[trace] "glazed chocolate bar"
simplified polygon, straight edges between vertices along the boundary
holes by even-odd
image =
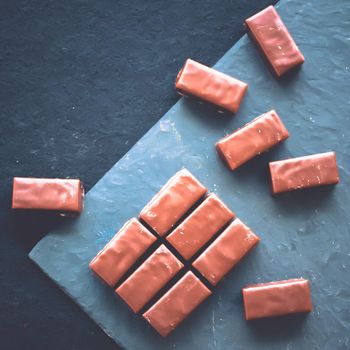
[[[184,169],[173,176],[153,198],[140,213],[140,218],[156,231],[160,236],[164,236],[185,213],[208,191],[188,170]]]
[[[324,185],[335,184],[339,182],[339,175],[336,160],[336,156],[335,152],[328,152],[326,153],[316,154],[302,157],[272,162],[269,163],[272,182],[272,190],[274,194],[293,190],[306,188]]]
[[[235,219],[207,249],[194,261],[193,266],[211,283],[215,285],[258,243],[260,239],[241,221],[239,219]]]
[[[147,311],[142,316],[157,330],[159,334],[165,337],[175,329],[189,314],[211,294],[211,291],[191,272],[187,272],[172,288]]]
[[[234,217],[234,213],[228,208],[225,205],[215,194],[210,194],[168,237],[167,238],[168,242],[170,242],[185,259],[189,259],[206,243],[230,220]]]
[[[289,136],[288,131],[275,111],[272,110],[256,118],[245,126],[217,142],[216,148],[219,155],[231,170],[235,169],[252,158],[269,149],[284,140]]]
[[[190,59],[188,59],[179,73],[176,80],[175,86],[178,91],[182,93],[191,95],[216,105],[226,110],[233,112],[237,112],[248,87],[247,84],[232,77],[217,71],[204,65]]]
[[[133,218],[127,222],[97,256],[90,262],[89,267],[93,271],[103,280],[109,285],[113,287],[145,251],[155,242],[156,238],[153,234],[148,231],[144,226],[139,223],[137,219]]]
[[[183,266],[183,264],[162,244],[130,277],[116,289],[116,293],[125,301],[134,312],[138,312],[170,279],[176,275]]]
[[[245,312],[245,316],[246,320],[277,316],[303,312],[311,312],[312,308],[309,281],[304,279],[292,279],[282,281],[265,283],[248,286],[242,290]]]
[[[52,210],[64,212],[72,212],[81,213],[83,206],[84,191],[82,183],[79,179],[57,179],[35,178],[29,178],[15,177],[13,180],[13,186],[12,209],[35,209]]]
[[[250,34],[259,47],[278,78],[291,69],[303,63],[304,62],[304,58],[277,12],[273,6],[270,6],[246,20],[245,22]]]

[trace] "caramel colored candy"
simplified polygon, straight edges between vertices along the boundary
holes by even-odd
[[[183,93],[191,95],[216,105],[224,109],[236,113],[239,108],[248,87],[247,84],[230,76],[208,67],[188,58],[177,77],[175,86],[177,90]]]
[[[140,214],[140,218],[156,231],[160,236],[164,236],[187,211],[208,191],[188,170],[184,169],[174,175],[143,209]]]
[[[221,234],[194,262],[193,265],[209,282],[215,285],[249,252],[260,240],[243,222],[236,218]]]
[[[65,212],[72,212],[81,213],[83,206],[84,191],[82,183],[79,179],[57,179],[35,178],[29,178],[15,177],[13,181],[13,186],[12,209],[36,209],[51,210]]]
[[[243,296],[246,320],[284,315],[303,312],[312,312],[312,307],[310,289],[308,280],[302,279],[292,279],[288,280],[265,283],[248,286],[242,290]]]
[[[216,147],[219,155],[231,170],[234,170],[244,163],[263,152],[268,150],[282,141],[286,139],[289,135],[287,130],[275,110],[272,110],[256,118],[245,126],[217,142]]]
[[[176,275],[183,266],[183,265],[163,244],[116,290],[116,292],[130,307],[134,312],[138,312],[170,279]]]
[[[168,242],[172,244],[185,259],[189,259],[223,227],[230,220],[234,217],[234,213],[214,194],[211,194],[167,237]]]
[[[157,331],[161,335],[165,337],[175,329],[189,314],[211,294],[211,291],[191,272],[187,272],[176,284],[147,311],[142,315]]]
[[[277,12],[273,6],[270,6],[246,20],[245,22],[248,28],[250,34],[271,66],[278,78],[288,71],[304,62],[304,58]]]
[[[337,184],[339,181],[339,176],[335,152],[328,152],[319,154],[272,162],[269,163],[272,183],[272,190],[274,194],[294,190],[307,188],[324,185]]]
[[[145,228],[137,219],[134,218],[127,222],[96,257],[90,262],[89,267],[93,271],[103,280],[109,285],[113,287],[132,266],[137,260],[155,241],[156,237]]]

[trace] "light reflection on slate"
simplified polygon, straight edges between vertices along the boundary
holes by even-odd
[[[278,81],[272,75],[252,42],[245,36],[216,64],[215,68],[249,83],[249,89],[239,112],[232,118],[215,113],[212,109],[187,98],[182,99],[106,174],[86,196],[84,212],[80,218],[47,235],[30,253],[30,257],[119,344],[127,349],[270,349],[344,349],[350,346],[350,319],[348,303],[350,298],[349,264],[350,242],[350,220],[348,206],[350,199],[349,165],[350,161],[350,65],[348,52],[350,48],[350,1],[338,0],[336,4],[327,0],[308,1],[298,0],[280,2],[278,11],[305,57],[305,63],[300,70]],[[138,214],[151,196],[181,167],[186,167],[212,191],[216,192],[229,207],[261,237],[261,244],[225,278],[211,297],[174,332],[164,340],[140,317],[135,316],[122,301],[115,297],[113,290],[100,283],[88,269],[88,263],[123,224],[128,219]],[[303,276],[310,280],[315,309],[310,315],[246,322],[243,315],[241,289],[245,284]],[[216,141],[258,115],[273,108],[277,110],[291,134],[290,138],[283,144],[244,165],[234,172],[230,172],[216,155],[214,145]],[[341,182],[335,187],[319,188],[272,197],[270,192],[267,161],[336,150]]]

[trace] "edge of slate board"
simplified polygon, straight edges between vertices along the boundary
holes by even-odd
[[[349,164],[350,128],[344,128],[344,121],[350,125],[349,66],[345,53],[350,47],[350,2],[343,0],[331,5],[327,0],[301,1],[282,0],[278,5],[279,13],[307,59],[302,69],[289,78],[276,81],[246,34],[220,60],[215,67],[244,81],[248,78],[249,88],[240,110],[233,118],[217,115],[206,107],[184,97],[162,117],[126,155],[113,166],[89,192],[85,199],[85,209],[79,220],[71,220],[46,236],[30,252],[29,257],[87,312],[118,344],[127,349],[233,349],[311,349],[343,349],[350,345],[350,316],[348,310],[350,283],[343,277],[349,269],[349,245],[350,220],[346,205],[350,200]],[[211,297],[177,330],[166,339],[162,339],[139,317],[128,311],[124,303],[99,281],[87,275],[87,263],[127,219],[136,215],[160,187],[182,166],[186,167],[212,191],[216,192],[231,209],[261,237],[261,243],[216,289]],[[310,315],[248,323],[244,321],[240,291],[245,284],[301,276],[310,279],[315,309]],[[216,155],[213,145],[217,140],[263,112],[275,108],[291,133],[291,137],[282,145],[248,163],[233,173],[226,169]],[[341,182],[335,187],[329,187],[271,197],[268,184],[267,161],[274,159],[280,159],[313,153],[320,153],[331,149],[336,150]],[[138,337],[131,337],[129,326],[138,331]],[[118,322],[110,317],[117,312]],[[94,237],[89,247],[87,237]],[[68,244],[73,250],[63,249]]]

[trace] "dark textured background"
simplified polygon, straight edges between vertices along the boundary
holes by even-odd
[[[0,264],[0,350],[17,349],[117,349],[116,345],[61,291],[28,259],[27,254],[45,233],[60,223],[60,219],[48,213],[11,213],[11,180],[13,176],[60,177],[79,177],[85,182],[87,190],[178,100],[173,88],[174,79],[185,58],[191,57],[209,65],[213,64],[244,34],[243,19],[275,1],[230,0],[194,1],[122,1],[110,0],[88,1],[81,0],[41,1],[30,0],[26,1],[0,0]]]

